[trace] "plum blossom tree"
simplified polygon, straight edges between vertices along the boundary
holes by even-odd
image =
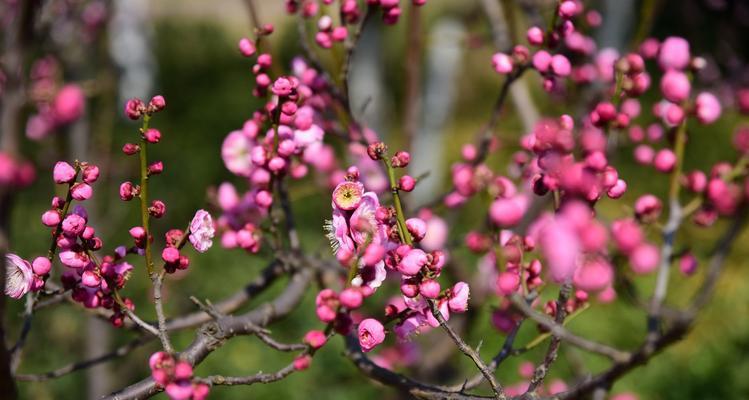
[[[153,146],[179,143],[179,138],[150,125],[170,109],[164,96],[128,100],[122,113],[142,125],[122,144],[122,155],[138,166],[139,175],[118,185],[122,208],[137,202],[140,217],[128,231],[131,240],[106,251],[98,227],[91,226],[85,204],[94,194],[101,167],[82,160],[60,160],[51,171],[53,183],[65,189],[65,197],[52,197],[49,210],[41,210],[41,223],[51,231],[47,253],[26,259],[3,248],[5,294],[12,299],[27,298],[26,327],[36,309],[68,301],[135,333],[133,341],[111,353],[39,374],[21,374],[12,366],[12,380],[43,381],[119,357],[153,339],[162,347],[146,361],[152,374],[107,396],[112,399],[141,399],[164,392],[172,399],[205,399],[213,386],[275,382],[315,366],[314,354],[339,335],[345,343],[345,356],[354,368],[372,380],[420,398],[571,399],[605,395],[617,380],[687,335],[702,307],[709,301],[729,250],[744,223],[749,192],[749,130],[736,130],[736,161],[718,163],[709,171],[684,171],[688,140],[695,124],[708,125],[719,119],[724,107],[714,93],[702,90],[696,76],[706,61],[692,53],[689,42],[679,37],[649,38],[626,54],[597,47],[589,32],[601,23],[601,15],[577,0],[554,1],[547,28],[528,25],[524,39],[482,61],[503,79],[489,121],[473,143],[464,144],[452,166],[449,189],[424,206],[411,203],[408,195],[424,178],[404,173],[412,157],[408,150],[392,149],[353,115],[348,97],[349,64],[364,25],[376,17],[388,25],[398,23],[403,7],[422,7],[427,1],[369,0],[284,0],[286,11],[299,24],[303,51],[288,66],[280,65],[266,49],[273,25],[257,25],[253,36],[238,40],[238,53],[249,61],[255,84],[252,95],[264,103],[237,129],[227,134],[219,151],[227,170],[247,182],[244,188],[221,182],[210,205],[185,218],[185,229],[157,226],[167,211],[166,202],[150,197],[150,185],[157,184],[165,163],[148,157]],[[215,240],[222,247],[255,254],[268,249],[268,266],[239,292],[211,303],[192,298],[198,310],[184,315],[165,315],[162,287],[171,274],[191,267],[191,261],[211,248]],[[508,146],[515,149],[505,173],[486,162],[500,148],[496,134],[510,86],[527,75],[536,75],[544,92],[580,103],[560,115],[549,115]],[[59,82],[54,59],[40,58],[29,75],[35,87],[48,90],[33,98],[36,111],[27,121],[26,137],[37,141],[83,116],[86,93],[78,84]],[[641,309],[647,333],[636,348],[623,349],[575,334],[564,324],[589,308],[616,301],[629,302]],[[194,368],[230,339],[251,334],[275,351],[294,353],[287,366],[275,371],[243,376],[198,375]],[[476,370],[451,384],[421,381],[397,370],[418,361],[417,335],[442,335]],[[307,254],[303,249],[293,210],[293,186],[301,179],[313,179],[332,203],[328,215],[318,216],[331,248],[329,256]],[[607,358],[609,364],[603,371],[570,382],[546,379],[564,345]],[[280,343],[268,328],[300,306],[314,279],[320,283],[311,312],[320,322],[299,335],[297,343]],[[487,359],[450,318],[469,311],[489,313],[494,335],[483,340],[504,342],[498,353]],[[632,159],[668,184],[667,197],[646,193],[631,199],[623,195],[638,186],[617,169],[616,159],[630,156],[623,143],[633,144]],[[708,257],[676,236],[685,225],[710,226],[720,219],[731,220]],[[33,169],[15,155],[0,153],[0,183],[5,197],[33,181]],[[126,294],[132,274],[145,274],[152,284],[156,322],[138,317],[139,306]],[[705,274],[694,295],[680,309],[666,303],[670,280],[690,277],[702,264]],[[544,357],[520,365],[521,382],[503,382],[496,374],[504,361],[545,345]],[[463,237],[453,237],[447,218],[468,207],[481,207],[482,221],[460,221],[473,229]],[[274,298],[243,313],[236,310],[285,275],[286,287]],[[622,289],[646,275],[656,275],[653,293],[620,295]],[[193,329],[193,342],[180,349],[171,342],[173,332]],[[535,323],[539,335],[530,343],[516,343],[520,328]],[[345,54],[339,64],[326,68],[317,56],[329,50]],[[478,255],[480,265],[471,268],[454,255],[459,247]],[[29,328],[23,328],[21,338],[10,350],[12,359],[18,359]],[[749,93],[738,92],[737,110],[749,113]],[[647,115],[639,99],[645,94],[659,99]],[[604,215],[601,206],[618,203],[616,216]],[[575,96],[572,87],[587,91],[586,97]],[[683,275],[671,274],[675,264]],[[611,398],[634,398],[629,393]]]

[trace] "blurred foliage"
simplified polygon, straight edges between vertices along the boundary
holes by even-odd
[[[206,207],[206,189],[228,179],[243,187],[243,183],[226,172],[218,152],[225,134],[239,127],[260,104],[252,97],[251,63],[235,54],[234,41],[217,24],[164,20],[158,22],[153,49],[158,59],[158,92],[166,97],[169,107],[155,117],[152,124],[164,133],[161,144],[152,147],[151,158],[164,160],[165,172],[152,180],[152,197],[163,199],[169,208],[165,218],[156,222],[157,246],[167,229],[183,227],[196,209]],[[746,234],[738,241],[716,296],[689,336],[644,367],[637,369],[616,384],[614,391],[634,391],[644,399],[749,399],[749,293],[745,261],[749,254]],[[370,399],[397,398],[399,394],[366,381],[340,353],[343,345],[337,337],[316,356],[310,369],[274,384],[213,389],[211,399],[273,398],[286,399]],[[267,253],[253,256],[215,246],[209,253],[193,256],[189,272],[166,279],[167,314],[174,315],[194,310],[188,295],[217,300],[234,292],[266,265]],[[121,203],[116,197],[119,181],[136,178],[136,163],[118,151],[126,141],[135,141],[137,125],[118,117],[113,132],[91,132],[94,136],[111,134],[111,181],[98,183],[91,212],[93,225],[103,236],[106,250],[127,242],[126,229],[137,224],[137,203]],[[85,316],[76,307],[65,305],[37,313],[20,373],[37,373],[83,358]],[[447,149],[455,149],[470,140],[485,121],[501,82],[485,61],[491,53],[485,46],[464,61],[455,117],[449,121]],[[624,301],[609,305],[595,305],[569,324],[570,330],[621,347],[636,347],[645,330],[643,313]],[[253,336],[233,339],[199,366],[196,373],[237,375],[270,372],[288,363],[294,355],[277,353],[260,344]],[[13,216],[12,242],[14,251],[27,258],[43,252],[49,232],[37,222],[54,189],[46,169],[41,170],[39,182],[18,197]],[[293,203],[305,248],[325,254],[328,250],[320,228],[329,211],[328,196],[311,177],[292,185]],[[686,168],[709,168],[715,161],[733,158],[729,143],[737,116],[730,115],[709,128],[691,126]],[[403,25],[384,31],[383,45],[387,87],[392,98],[400,99],[403,86]],[[20,383],[23,398],[44,399],[81,398],[85,375],[78,372],[46,383]],[[309,291],[303,304],[290,316],[271,328],[280,341],[298,341],[307,330],[320,327],[313,314],[314,288]],[[664,194],[668,180],[634,164],[628,144],[617,155],[621,174],[637,190]],[[109,366],[118,387],[147,376],[147,356],[158,348],[156,341],[114,362]],[[488,359],[502,346],[503,336],[490,327],[489,316],[491,304],[485,304],[466,335],[469,343],[483,342],[481,353]],[[523,128],[509,106],[498,129],[504,149],[489,161],[495,169],[506,165]],[[125,294],[135,299],[138,313],[147,320],[156,319],[150,303],[149,283],[142,265],[138,264]],[[565,349],[549,377],[573,378],[575,361],[581,357],[593,372],[606,368],[606,360]],[[298,46],[295,27],[285,26],[273,43],[276,61],[287,65]],[[454,238],[481,224],[487,199],[475,198],[459,219],[470,223],[452,223]],[[723,224],[707,230],[687,229],[680,237],[680,243],[693,243],[697,254],[705,255]],[[538,77],[529,75],[526,80],[543,114],[556,115],[565,110],[566,104],[541,92]],[[688,279],[674,271],[669,299],[677,304],[695,290],[703,271]],[[450,371],[440,371],[445,384],[475,372],[466,359],[455,354]],[[58,136],[52,153],[37,153],[41,166],[66,155],[66,142]],[[521,359],[506,360],[499,372],[501,382],[518,382],[517,369]],[[473,271],[477,259],[461,249],[454,254],[455,263]],[[602,201],[601,213],[609,219],[624,212],[610,201]],[[515,343],[525,344],[538,334],[535,327],[527,323]],[[244,311],[276,294],[285,284],[277,281],[272,289],[244,307]],[[388,118],[393,142],[406,142],[397,135],[401,115]],[[177,348],[188,346],[193,334],[184,331],[174,337]],[[654,277],[638,278],[637,286],[645,293],[652,288]],[[528,353],[523,359],[537,361],[542,358],[545,344]],[[116,331],[112,346],[127,342],[131,333]],[[16,337],[21,318],[13,317],[9,338]],[[22,301],[12,304],[9,315],[21,315]],[[426,13],[426,22],[439,17],[443,10]],[[444,154],[445,165],[457,159],[457,154]],[[378,293],[374,303],[381,303],[389,293]],[[639,194],[628,193],[628,204]],[[91,158],[95,162],[103,156],[96,152]],[[419,339],[427,342],[438,332]],[[113,112],[95,107],[93,112]],[[641,116],[640,124],[652,122]]]

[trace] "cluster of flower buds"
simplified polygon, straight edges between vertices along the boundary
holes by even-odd
[[[451,312],[465,312],[470,288],[462,281],[443,291],[438,279],[448,256],[439,248],[445,245],[447,225],[427,209],[419,213],[419,218],[407,218],[398,214],[397,208],[381,206],[376,193],[365,190],[365,185],[359,181],[360,173],[357,167],[350,167],[343,181],[333,191],[333,219],[325,226],[336,257],[350,272],[351,279],[340,293],[330,289],[321,290],[316,301],[316,310],[319,319],[346,333],[352,324],[352,318],[348,313],[361,307],[364,300],[377,290],[389,274],[400,274],[402,296],[390,302],[386,308],[385,319],[395,322],[394,330],[399,338],[404,340],[431,327],[440,326],[432,311],[432,302],[446,321]],[[375,318],[367,318],[358,322],[358,335],[362,350],[368,352],[385,340],[384,324]],[[405,168],[410,161],[410,154],[402,150],[388,158],[387,147],[379,141],[368,146],[367,153],[373,161],[385,163],[388,169]],[[405,174],[396,182],[391,182],[397,190],[411,191],[416,181]]]
[[[330,48],[333,41],[344,41],[348,33],[347,24],[354,24],[361,20],[361,10],[356,0],[341,0],[339,12],[335,14],[340,14],[343,21],[341,26],[334,27],[332,16],[325,14],[320,16],[317,23],[319,29],[315,37],[316,42],[323,48]],[[328,6],[332,4],[334,0],[285,0],[286,11],[290,14],[294,14],[298,12],[305,18],[311,18],[316,16],[321,9],[321,5]],[[382,19],[385,24],[392,25],[398,22],[402,11],[400,4],[401,0],[366,0],[366,6],[371,8],[378,7],[382,10]],[[426,4],[427,0],[412,0],[412,4],[416,6],[422,6]]]
[[[21,189],[27,187],[33,183],[36,178],[36,171],[33,164],[29,161],[19,160],[7,153],[0,151],[0,187],[4,188]]]
[[[248,179],[250,187],[242,196],[231,183],[222,183],[216,193],[216,202],[224,214],[218,219],[218,226],[222,234],[221,242],[224,247],[231,248],[239,247],[254,253],[259,252],[261,241],[260,221],[266,217],[274,202],[271,184],[274,180],[286,178],[301,179],[308,175],[310,166],[332,180],[336,169],[335,155],[332,147],[323,143],[325,132],[322,127],[324,121],[318,116],[332,100],[326,92],[326,84],[320,75],[298,58],[293,64],[294,75],[280,77],[267,86],[270,97],[264,108],[254,113],[252,118],[245,122],[242,129],[231,132],[223,141],[221,154],[226,168],[234,174]]]
[[[341,43],[345,41],[348,36],[348,30],[346,26],[341,26],[333,27],[333,20],[329,15],[324,15],[318,20],[317,25],[318,31],[315,36],[315,42],[322,48],[328,49],[332,47],[334,42],[338,42]],[[347,0],[348,3],[353,3],[355,11],[357,10],[356,18],[358,18],[358,10],[356,7],[356,2],[353,0]]]
[[[151,375],[156,384],[164,389],[169,398],[173,400],[203,400],[207,398],[210,388],[207,384],[193,380],[193,368],[188,362],[176,359],[171,355],[163,351],[159,351],[151,355],[149,359],[149,364],[151,371]]]
[[[145,116],[149,116],[164,109],[166,106],[165,98],[160,95],[156,95],[146,104],[141,100],[137,98],[133,98],[127,101],[124,108],[124,112],[127,117],[132,120],[137,120]],[[152,138],[156,141],[151,143],[158,142],[158,138]],[[141,133],[144,135],[147,133],[143,132]]]
[[[30,96],[36,108],[37,113],[29,117],[26,126],[26,136],[32,140],[40,140],[50,135],[58,128],[69,124],[79,119],[85,111],[85,95],[81,87],[76,84],[63,84],[59,81],[61,76],[60,66],[57,60],[50,56],[36,60],[32,66],[30,77]]]
[[[452,165],[451,170],[451,174],[453,189],[450,193],[446,195],[443,201],[444,205],[450,208],[455,208],[464,204],[473,196],[485,190],[496,195],[503,192],[502,186],[504,186],[502,179],[495,181],[495,175],[487,165],[482,162],[478,162],[478,150],[473,144],[465,144],[462,149],[462,161]],[[494,152],[498,147],[498,141],[492,140],[488,146],[488,152]]]
[[[582,160],[576,162],[573,152],[576,143],[573,135],[574,123],[571,117],[564,115],[557,120],[543,120],[537,123],[533,133],[522,138],[522,146],[535,155],[532,161],[526,164],[524,174],[530,177],[533,189],[536,194],[543,195],[550,191],[560,193],[563,198],[581,198],[592,203],[600,200],[604,194],[611,198],[620,198],[626,190],[626,182],[619,178],[617,170],[610,165],[606,156],[606,138],[600,130],[590,125],[583,126],[580,136],[580,143],[584,151]]]
[[[134,303],[127,297],[117,301],[114,291],[122,289],[128,280],[134,267],[123,259],[129,252],[123,245],[115,249],[114,255],[105,255],[98,266],[94,260],[82,268],[71,269],[64,272],[61,278],[65,290],[72,290],[72,299],[89,308],[101,307],[113,311],[109,321],[116,327],[123,326],[125,315],[124,307],[131,311],[135,309]]]

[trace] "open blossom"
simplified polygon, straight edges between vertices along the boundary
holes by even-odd
[[[201,209],[197,211],[190,224],[190,231],[189,240],[195,249],[200,253],[207,251],[213,244],[212,240],[214,236],[215,232],[211,215],[206,211]]]
[[[31,290],[34,280],[34,276],[31,264],[27,261],[14,254],[8,253],[5,257],[6,280],[5,285],[5,294],[16,299],[20,298]]]
[[[369,318],[360,322],[358,329],[359,342],[363,352],[368,352],[384,341],[385,333],[383,325],[376,319]]]

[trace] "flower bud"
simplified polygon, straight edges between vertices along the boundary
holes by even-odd
[[[40,276],[46,275],[50,272],[52,265],[49,259],[45,257],[36,257],[32,263],[32,268],[34,273]]]
[[[242,55],[246,57],[249,57],[253,56],[256,52],[256,47],[254,43],[247,38],[243,38],[239,40],[238,46],[239,50]]]
[[[72,183],[75,179],[77,173],[76,172],[75,168],[66,162],[60,161],[55,164],[53,171],[53,178],[55,182],[59,184],[68,183]]]
[[[159,200],[153,200],[148,210],[149,210],[149,214],[155,218],[160,218],[164,215],[166,211],[166,208],[165,203]]]
[[[143,114],[145,110],[145,106],[141,100],[137,98],[133,98],[126,102],[124,110],[125,114],[129,119],[134,120],[138,120]]]
[[[54,227],[58,225],[61,219],[60,214],[57,210],[48,210],[43,213],[41,219],[43,224],[48,227]]]
[[[157,95],[152,97],[149,103],[149,109],[153,112],[157,112],[162,110],[166,107],[166,103],[165,98],[161,95]]]
[[[162,173],[164,168],[163,167],[163,162],[161,161],[155,161],[148,166],[147,171],[148,175],[150,176],[154,175],[158,175]]]
[[[139,152],[140,150],[140,146],[136,144],[131,143],[127,143],[123,146],[122,150],[124,154],[129,155],[133,155]]]
[[[388,148],[383,142],[376,142],[371,144],[367,148],[367,153],[372,160],[377,161],[382,159],[387,152]]]
[[[154,128],[148,128],[143,134],[143,136],[147,142],[154,144],[158,143],[161,139],[161,135],[160,131]]]
[[[78,201],[84,201],[92,197],[93,192],[91,186],[85,183],[79,182],[73,185],[70,190],[72,198]]]

